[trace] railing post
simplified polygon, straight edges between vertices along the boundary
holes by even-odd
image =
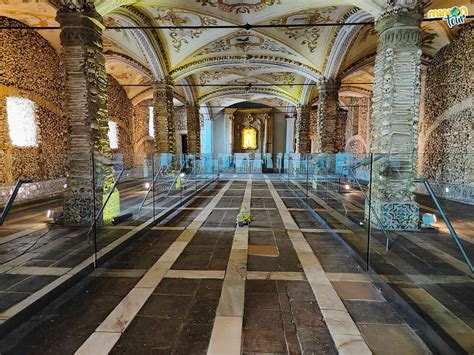
[[[369,184],[369,188],[368,209],[368,218],[367,239],[367,245],[366,266],[367,270],[366,271],[368,272],[370,268],[370,252],[371,232],[371,228],[372,224],[371,221],[372,199],[372,184],[373,164],[374,160],[373,159],[373,153],[370,153],[370,163]]]

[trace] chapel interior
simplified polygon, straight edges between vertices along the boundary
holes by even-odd
[[[474,0],[0,0],[0,354],[474,354]]]

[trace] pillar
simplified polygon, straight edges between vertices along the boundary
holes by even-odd
[[[234,118],[233,113],[237,110],[235,109],[226,109],[225,112],[225,133],[226,137],[225,144],[225,153],[228,154],[233,154],[233,150],[234,132],[233,126],[234,122]]]
[[[375,162],[373,170],[372,203],[383,227],[390,230],[418,230],[419,207],[414,198],[417,148],[420,83],[421,51],[420,47],[421,33],[420,24],[423,18],[421,6],[392,5],[376,20],[376,26],[379,36],[375,68],[375,80],[373,104],[373,120],[371,152],[381,158]],[[376,219],[372,218],[374,224]]]
[[[155,149],[156,153],[162,153],[176,154],[176,125],[174,112],[173,95],[173,85],[170,78],[164,78],[154,83],[153,88],[154,121],[155,133]]]
[[[345,148],[345,137],[346,125],[348,113],[346,110],[338,108],[338,113],[336,119],[335,143],[335,145],[336,152],[344,152]]]
[[[286,153],[294,153],[295,127],[295,119],[294,115],[288,115],[285,117],[286,121]]]
[[[317,117],[317,144],[316,151],[323,153],[333,153],[337,152],[336,137],[337,120],[339,112],[338,97],[338,91],[341,83],[334,79],[326,79],[318,82],[319,98]]]
[[[197,105],[188,105],[186,108],[187,135],[188,153],[194,155],[200,153],[200,133],[201,129],[200,118],[200,111],[199,113],[200,107]]]
[[[112,157],[107,134],[108,130],[108,120],[106,88],[107,80],[101,35],[104,27],[100,16],[92,4],[85,4],[82,8],[75,6],[64,6],[57,12],[57,20],[61,25],[61,32],[60,37],[62,48],[62,58],[66,74],[66,84],[65,88],[66,98],[65,106],[68,123],[68,168],[67,187],[64,198],[64,220],[66,225],[88,225],[92,222],[94,205],[96,210],[103,204],[103,197],[110,189],[114,181],[114,172],[110,165],[102,164]],[[94,168],[93,159],[95,163],[95,195],[94,192]]]
[[[302,105],[297,108],[296,133],[296,152],[304,154],[306,153],[310,153],[311,148],[310,145],[310,137],[309,133],[310,119],[310,107],[306,105]]]

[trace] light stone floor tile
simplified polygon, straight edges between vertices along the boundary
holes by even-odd
[[[374,288],[370,283],[364,282],[347,282],[339,281],[337,282],[332,282],[332,284],[336,290],[337,294],[344,300],[365,300],[382,301],[383,299],[382,295],[378,292]]]
[[[98,327],[95,333],[102,332],[123,333],[128,326],[138,313],[153,292],[154,288],[133,288],[127,295]]]
[[[372,354],[366,343],[364,339],[361,335],[336,334],[333,338],[339,355],[367,355]]]
[[[248,246],[249,230],[248,225],[244,227],[235,229],[234,238],[220,297],[210,341],[208,354],[240,354],[241,346],[243,316],[244,312],[245,292],[245,283],[247,271]],[[250,210],[250,205],[252,189],[252,180],[248,179],[246,186],[243,201],[241,205],[241,209],[245,208]]]
[[[279,251],[277,246],[273,245],[249,245],[248,248],[248,254],[251,255],[257,256],[272,257],[278,257],[279,255]]]
[[[236,281],[230,280],[225,280],[222,288],[220,300],[217,309],[216,316],[234,316],[243,317],[244,308],[245,292],[245,280]]]
[[[162,226],[156,226],[158,227],[153,227],[152,230],[167,231],[177,231],[175,230],[181,231],[187,229],[184,227],[180,227]]]
[[[407,355],[405,354],[415,355],[432,354],[426,346],[410,329],[403,325],[381,324],[368,324],[362,323],[358,325],[363,336],[366,340],[370,348],[374,354],[401,355]],[[391,346],[388,344],[396,344],[396,346]]]
[[[348,273],[328,273],[326,274],[331,282],[335,281],[354,282],[369,282],[373,281],[370,276],[366,274]]]
[[[241,355],[241,349],[242,335],[243,317],[232,317],[218,316],[215,320],[212,332],[213,336],[211,340],[207,354],[210,355]]]
[[[4,244],[11,241],[24,236],[38,231],[47,227],[48,226],[44,223],[38,223],[40,224],[35,224],[32,228],[26,229],[0,238],[0,245]]]
[[[305,281],[306,278],[303,272],[276,272],[254,271],[247,271],[247,280],[270,280],[293,281]]]
[[[323,317],[324,315],[325,322],[329,329],[331,334],[344,335],[353,335],[360,336],[361,334],[359,330],[355,324],[347,311],[336,310],[328,309],[322,309]]]
[[[9,274],[35,275],[40,275],[59,276],[63,275],[67,273],[71,270],[71,268],[51,267],[46,267],[20,266],[15,268],[8,271]]]
[[[169,278],[173,278],[194,279],[224,279],[225,275],[225,271],[217,270],[169,270],[164,277]]]
[[[426,291],[420,288],[402,288],[402,291],[407,295],[427,314],[447,333],[452,337],[470,354],[474,353],[474,330],[470,327],[442,304],[433,297]]]
[[[122,333],[115,333],[103,332],[101,333],[97,332],[87,339],[87,340],[75,353],[75,355],[107,355],[119,339]]]
[[[93,277],[98,277],[102,276],[107,277],[115,277],[136,278],[141,277],[145,274],[147,270],[145,269],[117,269],[101,268],[97,268],[93,273],[89,275]]]

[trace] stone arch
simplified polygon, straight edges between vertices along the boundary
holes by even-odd
[[[174,80],[179,80],[193,74],[212,68],[216,68],[225,67],[231,65],[238,67],[246,67],[254,65],[265,66],[281,71],[283,69],[306,77],[314,81],[318,81],[322,78],[321,74],[317,70],[297,61],[292,60],[285,58],[273,56],[267,56],[247,56],[243,59],[242,56],[214,57],[198,60],[192,62],[184,65],[170,72],[170,73]]]
[[[207,102],[212,99],[227,95],[257,94],[262,94],[276,97],[282,99],[287,102],[293,105],[298,105],[298,100],[295,98],[279,90],[263,87],[242,88],[234,87],[235,88],[229,87],[231,88],[225,88],[213,91],[202,96],[198,100],[199,104],[203,104]]]

